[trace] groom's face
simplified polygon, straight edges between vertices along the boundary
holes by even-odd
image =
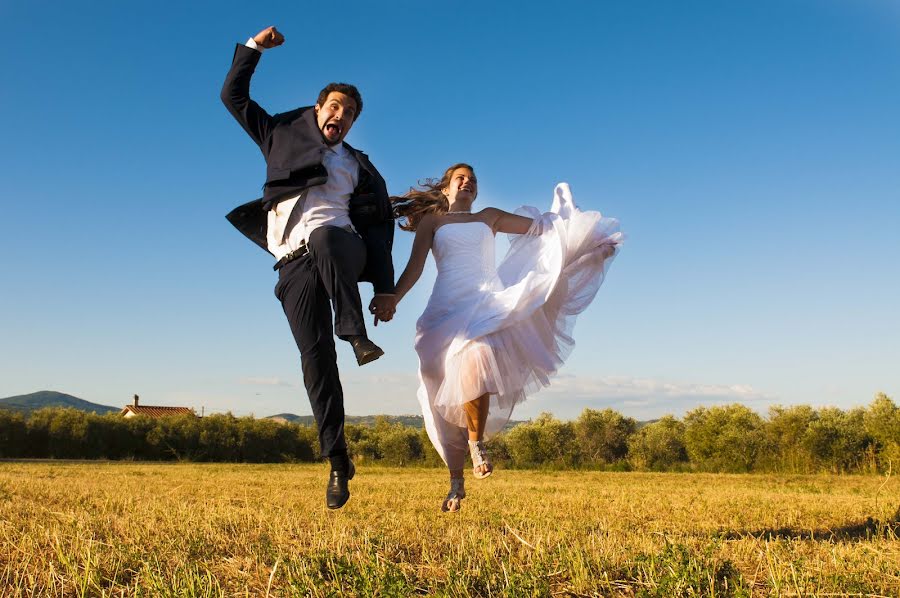
[[[329,145],[335,145],[341,142],[347,134],[354,123],[357,113],[357,106],[355,100],[341,92],[331,91],[323,103],[315,105],[318,126],[325,142]]]

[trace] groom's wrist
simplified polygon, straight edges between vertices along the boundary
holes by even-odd
[[[254,38],[250,37],[244,45],[250,48],[256,50],[261,53],[266,49],[261,46],[256,42]]]

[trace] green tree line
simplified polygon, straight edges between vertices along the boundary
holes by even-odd
[[[680,419],[668,416],[644,425],[613,410],[585,409],[577,419],[563,422],[546,413],[503,432],[488,442],[495,463],[514,468],[645,470],[664,471],[834,473],[875,473],[900,465],[900,409],[891,398],[880,392],[870,405],[845,411],[837,408],[814,409],[808,406],[772,407],[765,418],[741,404],[696,408]],[[72,409],[48,408],[26,415],[0,410],[0,458],[39,458],[164,460],[247,462],[311,462],[317,460],[317,436],[315,427],[226,414],[204,417],[182,416],[153,419],[145,417],[124,418],[116,414],[98,415]],[[405,466],[442,464],[423,430],[379,418],[373,426],[347,424],[345,428],[350,453],[359,461]]]

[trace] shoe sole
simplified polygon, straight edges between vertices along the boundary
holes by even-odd
[[[376,360],[385,354],[383,350],[378,351],[374,351],[365,355],[360,359],[357,360],[359,366],[361,366]]]

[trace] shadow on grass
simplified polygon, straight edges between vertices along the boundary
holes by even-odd
[[[842,542],[853,542],[870,541],[884,539],[895,540],[900,539],[900,506],[897,511],[888,521],[882,521],[869,517],[863,522],[847,525],[832,529],[819,529],[815,530],[790,528],[768,528],[752,531],[724,531],[718,537],[729,540],[741,539],[751,537],[768,540],[788,539]]]

